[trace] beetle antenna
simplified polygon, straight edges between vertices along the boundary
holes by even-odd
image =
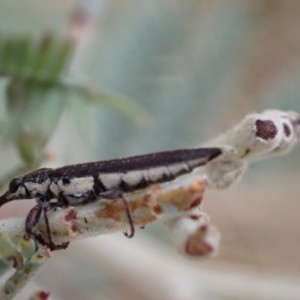
[[[10,194],[8,191],[0,197],[0,207],[5,204],[13,200],[12,198],[11,200],[10,196],[9,198]]]

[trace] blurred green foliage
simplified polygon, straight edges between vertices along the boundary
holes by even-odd
[[[38,45],[29,37],[25,37],[5,38],[0,35],[0,74],[9,78],[6,90],[6,99],[7,117],[1,128],[1,134],[5,141],[9,140],[17,145],[21,157],[25,164],[31,167],[37,166],[43,158],[41,155],[41,148],[49,138],[54,129],[63,110],[65,105],[64,91],[70,87],[64,81],[62,75],[66,67],[72,53],[72,43],[68,41],[60,41],[49,34],[44,36]]]
[[[108,92],[103,89],[96,89],[89,83],[69,77],[65,72],[72,57],[74,46],[71,41],[56,37],[52,34],[45,34],[39,42],[28,36],[8,36],[1,34],[0,39],[0,75],[8,79],[6,86],[5,106],[6,110],[5,117],[1,124],[0,132],[1,138],[4,143],[10,142],[17,147],[23,165],[13,172],[14,174],[8,174],[0,185],[4,184],[9,177],[36,167],[46,158],[42,149],[53,133],[64,110],[68,101],[77,98],[84,102],[96,104],[100,103],[118,110],[137,120],[146,115],[139,107],[129,100],[114,93]],[[73,106],[75,115],[82,113],[82,106]]]

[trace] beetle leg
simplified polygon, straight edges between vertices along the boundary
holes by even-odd
[[[50,210],[60,206],[60,203],[56,203],[46,202],[48,203],[44,203],[43,207],[42,207],[44,218],[46,230],[47,231],[48,243],[45,244],[51,251],[63,249],[65,249],[68,247],[69,243],[70,242],[66,242],[61,244],[55,244],[53,241],[52,233],[51,232],[50,225],[47,213]]]
[[[26,234],[29,236],[33,236],[40,244],[48,247],[51,251],[56,250],[68,248],[67,247],[69,243],[55,244],[53,241],[48,217],[47,212],[52,209],[53,209],[62,205],[59,203],[52,203],[47,201],[43,198],[39,198],[37,201],[38,203],[31,209],[26,218],[25,227]],[[48,242],[44,239],[40,233],[35,233],[35,228],[40,219],[42,211],[43,211],[44,218],[46,230],[47,232]]]
[[[29,212],[26,218],[25,225],[26,236],[33,236],[37,241],[43,245],[45,245],[46,242],[41,235],[41,234],[33,232],[39,220],[41,215],[42,209],[44,203],[42,201],[38,201],[38,202]]]
[[[108,190],[110,191],[102,192],[97,196],[106,199],[112,199],[110,200],[117,199],[122,199],[123,203],[126,213],[130,227],[130,234],[129,234],[126,232],[124,232],[125,236],[129,238],[132,238],[134,235],[135,230],[134,225],[129,208],[128,202],[127,201],[124,196],[122,192],[117,190]]]
[[[62,192],[58,195],[57,202],[51,203],[48,204],[56,204],[55,208],[60,207],[66,207],[68,206],[68,202],[64,196]]]

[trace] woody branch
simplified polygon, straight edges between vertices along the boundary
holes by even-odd
[[[208,188],[222,189],[230,186],[239,181],[248,166],[249,162],[270,156],[287,154],[299,140],[300,134],[300,119],[298,114],[294,112],[284,112],[271,110],[258,114],[250,114],[239,124],[224,134],[207,144],[221,147],[223,154],[195,172],[178,180],[163,184],[154,185],[148,189],[126,194],[126,198],[128,202],[135,226],[142,227],[154,222],[161,221],[166,222],[178,249],[185,254],[191,256],[212,255],[216,253],[218,247],[219,235],[216,229],[210,225],[208,217],[201,211],[200,207],[207,180]],[[124,230],[129,226],[121,199],[117,200],[103,200],[83,206],[64,208],[49,212],[49,217],[52,233],[56,242],[64,242],[95,235]],[[19,219],[8,220],[0,222],[0,231],[8,235],[11,240],[16,242],[24,235],[24,219]],[[42,219],[36,228],[46,237],[46,230]]]

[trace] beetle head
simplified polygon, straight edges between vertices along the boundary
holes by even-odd
[[[50,169],[43,168],[32,172],[27,174],[22,177],[15,178],[10,181],[8,191],[0,197],[0,207],[4,204],[13,200],[20,199],[31,199],[39,196],[40,195],[45,195],[47,194],[50,183],[49,173]]]

